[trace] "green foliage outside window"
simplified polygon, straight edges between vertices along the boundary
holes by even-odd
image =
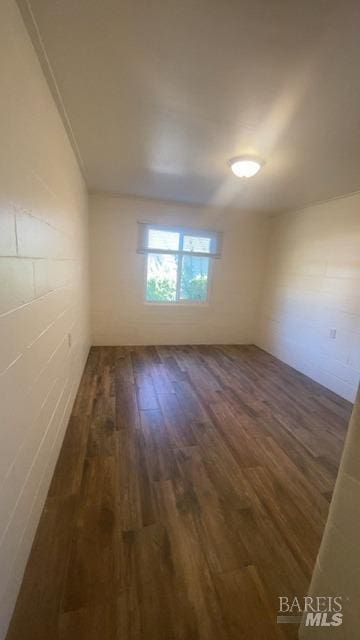
[[[181,277],[180,298],[186,300],[206,300],[207,294],[207,280],[209,259],[205,258],[189,256],[184,256],[182,263]]]
[[[190,300],[206,300],[207,294],[207,277],[205,276],[198,275],[188,279],[183,275],[181,286],[181,299]]]
[[[159,278],[151,277],[147,282],[147,300],[152,301],[174,301],[176,296],[176,287],[173,281],[169,279],[165,278]]]
[[[152,255],[148,260],[148,273],[146,297],[148,301],[161,302],[174,302],[177,298],[176,281],[177,277],[176,273],[178,268],[181,268],[180,278],[179,299],[186,301],[205,301],[207,296],[209,261],[209,257],[190,256],[188,255],[184,256],[179,266],[175,263],[170,263],[168,255]]]

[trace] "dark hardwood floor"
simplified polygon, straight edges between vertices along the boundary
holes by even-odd
[[[306,593],[323,530],[352,405],[255,347],[203,346],[195,347],[92,348],[32,550],[7,640],[267,640],[297,637],[296,624],[276,625],[279,595],[300,596]]]

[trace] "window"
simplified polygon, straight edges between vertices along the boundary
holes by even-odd
[[[207,301],[209,284],[211,259],[219,257],[220,241],[220,234],[216,232],[193,229],[186,229],[147,224],[140,224],[139,245],[139,253],[146,253],[146,277],[145,298],[147,302],[166,303],[184,303],[188,302],[203,303]]]

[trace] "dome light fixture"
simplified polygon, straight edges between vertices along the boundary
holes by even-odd
[[[229,160],[229,164],[234,175],[241,178],[249,178],[255,175],[260,169],[264,163],[257,158],[250,156],[244,156],[235,157]]]

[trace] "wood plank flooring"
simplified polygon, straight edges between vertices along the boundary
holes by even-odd
[[[7,640],[271,640],[297,637],[296,625],[277,625],[278,595],[301,596],[306,592],[323,531],[351,409],[349,403],[255,347],[217,346],[181,347],[116,347],[92,348],[41,519]]]

